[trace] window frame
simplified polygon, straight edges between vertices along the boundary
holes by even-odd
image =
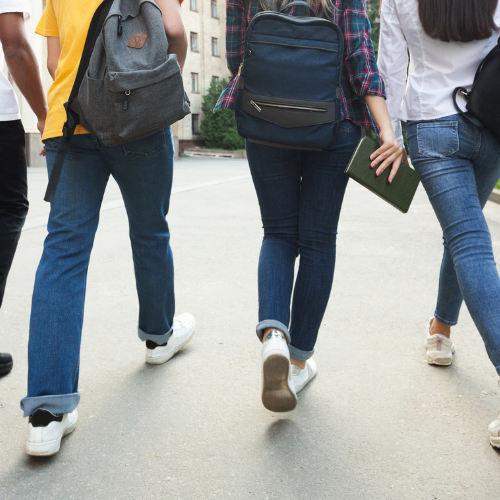
[[[194,93],[199,93],[199,73],[197,73],[191,72],[191,92]],[[196,87],[196,89],[193,88]]]
[[[211,37],[211,42],[212,56],[217,57],[221,57],[219,56],[218,43],[218,38],[214,37]],[[215,53],[214,52],[214,47],[216,48]],[[214,44],[215,41],[215,46]]]
[[[198,40],[198,33],[190,31],[190,51],[192,52],[199,53]],[[193,40],[195,40],[195,49],[193,49]]]
[[[192,134],[195,135],[199,135],[201,134],[200,125],[200,115],[199,113],[195,113],[193,114],[192,115]],[[196,124],[196,131],[195,128],[195,122]]]

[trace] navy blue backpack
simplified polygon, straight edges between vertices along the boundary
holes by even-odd
[[[341,80],[343,64],[344,38],[341,29],[331,21],[317,17],[295,17],[284,13],[291,7],[302,7],[314,13],[312,7],[304,0],[297,0],[286,5],[280,12],[266,11],[258,13],[252,20],[246,32],[243,62],[240,66],[235,110],[238,132],[242,137],[250,141],[285,148],[315,150],[327,150],[332,148],[341,118],[340,104],[341,98]]]

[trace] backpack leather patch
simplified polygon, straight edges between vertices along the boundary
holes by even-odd
[[[143,48],[144,44],[145,44],[148,37],[148,35],[147,34],[139,33],[134,33],[130,39],[127,45],[129,47],[139,49]]]

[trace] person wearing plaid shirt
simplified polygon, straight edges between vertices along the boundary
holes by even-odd
[[[262,343],[263,384],[261,401],[270,411],[290,411],[296,407],[298,392],[316,376],[317,367],[312,358],[318,333],[328,302],[333,282],[335,262],[337,227],[348,178],[344,171],[359,141],[362,126],[380,131],[381,146],[372,158],[378,176],[392,163],[389,181],[393,180],[402,158],[402,150],[395,136],[385,103],[385,89],[378,70],[370,37],[371,29],[366,13],[365,0],[307,0],[318,17],[328,17],[343,30],[345,42],[345,56],[342,79],[342,118],[332,150],[320,151],[288,149],[246,141],[246,147],[249,164],[259,202],[264,229],[258,272],[259,304],[259,319],[257,334]],[[243,60],[245,32],[253,17],[262,10],[265,0],[227,0],[226,48],[228,65],[232,78],[217,102],[215,110],[234,109],[239,67]],[[279,1],[271,6],[273,11],[283,7],[292,0]],[[300,256],[297,277],[294,281],[295,261]],[[290,14],[295,16],[297,7],[292,7]]]
[[[344,35],[346,52],[345,71],[342,77],[342,117],[351,121],[362,127],[366,127],[377,130],[376,125],[362,97],[366,95],[377,95],[386,98],[384,85],[379,73],[370,36],[371,28],[365,12],[365,0],[335,0],[332,10],[331,20],[342,29]],[[243,0],[227,0],[226,52],[227,62],[232,78],[218,100],[215,110],[224,109],[234,109],[235,95],[237,87],[237,73],[243,58],[245,32],[252,18],[259,12],[263,10],[258,0],[252,0],[248,3]],[[311,4],[318,17],[323,9],[320,0],[314,0]],[[297,8],[293,6],[290,10],[292,16],[296,14]]]

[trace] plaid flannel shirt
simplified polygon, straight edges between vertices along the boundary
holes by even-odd
[[[344,70],[342,76],[342,118],[350,120],[361,126],[377,130],[376,125],[363,99],[364,95],[378,95],[386,98],[384,85],[379,73],[370,36],[371,32],[371,27],[366,14],[366,0],[333,0],[333,7],[330,15],[333,22],[341,28],[344,34],[345,48]],[[226,45],[226,54],[228,66],[232,76],[231,80],[220,96],[214,110],[225,109],[234,109],[235,94],[237,87],[237,73],[243,58],[245,33],[250,22],[255,15],[262,10],[258,0],[227,0]],[[322,8],[319,0],[313,0],[312,6],[316,14],[321,17]],[[296,7],[292,7],[290,14],[295,15]]]

